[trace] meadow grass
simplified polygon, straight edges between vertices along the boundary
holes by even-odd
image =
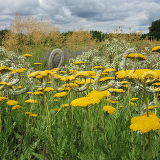
[[[0,99],[0,159],[5,160],[102,160],[159,160],[160,154],[160,121],[147,125],[148,120],[151,116],[149,112],[158,117],[160,116],[160,92],[159,85],[160,81],[159,64],[159,52],[151,52],[151,48],[160,44],[158,41],[140,40],[139,35],[133,35],[130,37],[131,42],[129,45],[126,41],[121,42],[122,39],[130,38],[121,35],[110,35],[109,41],[95,42],[91,37],[88,32],[78,31],[63,39],[56,30],[52,30],[54,34],[50,37],[46,37],[43,33],[38,40],[39,34],[34,32],[30,35],[33,41],[27,41],[29,36],[23,37],[26,41],[24,41],[20,44],[17,40],[13,38],[16,34],[12,33],[3,41],[8,50],[14,50],[18,56],[27,53],[34,55],[24,59],[30,63],[30,67],[26,67],[27,71],[22,73],[16,73],[8,79],[6,77],[11,74],[11,71],[0,68],[0,82],[6,80],[12,83],[14,79],[19,78],[19,82],[15,83],[11,86],[6,84],[0,84],[0,97],[7,97],[4,101]],[[92,50],[70,61],[66,60],[66,65],[58,70],[54,68],[53,70],[47,70],[47,51],[58,47],[63,50],[68,49],[68,57],[73,57],[72,53],[78,52],[81,50]],[[120,64],[125,48],[134,47],[141,53],[143,50],[148,59],[143,62],[138,60],[132,59],[126,62],[128,69],[133,69],[131,74],[124,73],[122,78],[117,78],[118,71],[121,71]],[[132,118],[137,116],[143,116],[147,119],[141,125],[137,125],[138,129],[130,128]],[[22,108],[13,109],[13,107],[7,104],[7,100],[16,100]],[[112,68],[113,73],[109,71],[103,75],[100,68],[107,69],[106,65],[115,66],[116,71]],[[116,111],[111,114],[103,109],[104,106],[113,106]],[[20,84],[26,90],[20,94],[13,94],[15,90],[22,90],[17,88]],[[103,86],[108,86],[104,90],[110,93],[110,96],[103,95],[100,88]],[[77,101],[77,106],[73,106],[73,101],[82,97],[87,99],[84,101]],[[62,94],[62,91],[67,92],[67,96],[57,97],[52,96],[58,93]],[[123,89],[120,93],[111,93],[110,88],[119,89]],[[41,90],[43,94],[38,95],[32,94],[39,88],[43,88]],[[114,78],[105,82],[99,80],[105,77],[111,77]],[[33,19],[29,19],[32,23],[32,30],[34,31],[34,25],[38,25]],[[100,91],[92,97],[87,95],[96,90]],[[37,100],[37,103],[25,103],[29,99]],[[55,89],[51,91],[44,91],[46,87],[51,87]],[[120,84],[122,80],[128,81],[127,86]],[[48,41],[49,46],[42,42],[45,37]],[[13,60],[12,63],[16,63],[13,69],[9,64],[6,65],[14,70],[17,62]],[[132,103],[131,98],[138,98],[138,100]],[[97,81],[88,84],[88,79]],[[93,61],[99,58],[96,62],[97,66],[95,67]],[[80,65],[73,64],[74,61],[78,61]],[[19,24],[17,19],[14,28]],[[34,62],[40,62],[40,65],[35,65]],[[138,70],[147,68],[152,70]],[[147,106],[154,106],[148,110]],[[39,23],[45,26],[47,23]],[[119,38],[115,42],[113,38]],[[89,75],[94,72],[96,75]],[[155,81],[157,85],[153,87]],[[82,89],[87,83],[87,87]],[[87,57],[90,53],[91,57]],[[65,108],[64,104],[68,104]],[[144,133],[142,129],[146,129]],[[152,128],[147,130],[150,126]],[[154,127],[158,124],[157,128]]]

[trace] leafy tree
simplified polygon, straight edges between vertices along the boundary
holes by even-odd
[[[5,29],[4,30],[0,30],[0,45],[2,45],[3,40],[5,36],[5,34],[9,32],[9,30]]]
[[[159,20],[153,21],[150,27],[149,28],[149,32],[148,36],[151,40],[151,36],[153,39],[160,40],[160,18]]]
[[[90,32],[92,36],[92,38],[93,38],[97,41],[101,42],[101,41],[105,40],[106,36],[106,34],[100,31],[90,31]]]

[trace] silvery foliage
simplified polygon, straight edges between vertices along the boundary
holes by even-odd
[[[30,64],[27,62],[25,57],[21,56],[16,53],[12,52],[14,51],[9,51],[5,50],[5,48],[4,47],[0,47],[0,58],[1,56],[0,62],[0,66],[7,66],[13,69],[20,68],[30,68]]]
[[[131,47],[131,45],[125,41],[124,40],[120,40],[115,39],[111,40],[106,40],[103,45],[100,49],[96,49],[90,50],[86,52],[82,52],[84,53],[82,55],[78,55],[75,59],[71,59],[69,60],[69,64],[65,66],[65,68],[74,69],[83,69],[87,66],[88,66],[89,69],[91,66],[100,65],[104,66],[104,67],[108,68],[112,67],[117,68],[119,67],[119,64],[122,60],[123,54],[127,51],[125,50],[131,49],[135,51],[135,49]],[[71,63],[74,61],[84,61],[88,63],[87,65],[84,65],[77,66]]]
[[[142,68],[155,69],[160,69],[160,53],[153,53],[151,52],[151,48],[145,47],[143,50],[134,46],[133,44],[129,43],[125,40],[111,39],[113,40],[106,40],[100,49],[93,49],[83,53],[82,55],[78,55],[75,59],[71,58],[69,61],[69,65],[68,63],[64,68],[69,69],[74,69],[79,70],[88,69],[96,65],[101,65],[107,68],[113,67],[114,68],[118,70],[124,69],[124,65],[125,67],[125,69],[138,69]],[[128,53],[141,53],[146,56],[146,53],[148,53],[147,60],[142,61],[125,58]],[[87,65],[75,65],[71,63],[74,61],[84,61],[88,63]]]
[[[29,62],[27,62],[26,58],[12,51],[9,51],[5,50],[5,48],[1,46],[0,49],[0,58],[1,56],[0,62],[0,66],[6,66],[12,69],[27,68],[27,74],[31,72],[32,70],[32,69]],[[8,82],[12,85],[19,85],[23,77],[16,73],[7,72],[0,75],[0,81],[3,81]],[[20,94],[27,90],[27,88],[25,88],[17,90],[13,88],[10,87],[6,89],[5,90],[6,86],[1,86],[0,90],[2,91],[0,92],[7,92],[7,94]],[[30,79],[26,78],[25,78],[29,84],[30,84]]]

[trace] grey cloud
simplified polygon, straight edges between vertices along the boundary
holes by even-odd
[[[160,5],[159,0],[134,0],[130,1],[126,0],[103,0],[99,1],[95,0],[80,0],[82,1],[76,0],[6,0],[4,1],[0,0],[0,25],[6,21],[7,25],[13,18],[13,16],[16,12],[22,15],[33,15],[38,18],[45,17],[52,20],[53,24],[58,24],[62,31],[65,31],[74,29],[83,28],[89,30],[95,29],[109,32],[114,30],[114,28],[118,26],[122,26],[126,32],[130,27],[134,31],[141,30],[148,31],[148,27],[154,19],[155,20],[160,19]]]

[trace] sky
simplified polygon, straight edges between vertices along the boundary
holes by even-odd
[[[115,29],[120,27],[122,30],[122,32],[139,32],[146,33],[148,32],[148,28],[151,24],[151,22],[160,19],[160,0],[0,0],[0,29],[7,28],[11,23],[17,13],[23,16],[33,16],[38,19],[43,18],[51,20],[53,24],[58,26],[62,32],[81,29],[88,30],[97,30],[105,32],[113,32]]]

